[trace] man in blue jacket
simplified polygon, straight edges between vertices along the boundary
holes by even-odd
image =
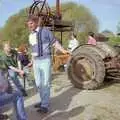
[[[29,36],[29,42],[31,46],[32,50],[32,54],[33,64],[34,73],[36,85],[40,94],[41,102],[34,107],[38,107],[38,112],[44,112],[44,113],[48,112],[49,106],[50,93],[50,89],[51,73],[51,45],[60,51],[65,54],[69,52],[63,49],[63,48],[54,37],[51,31],[47,28],[43,26],[42,25],[42,18],[39,18],[35,16],[30,16],[27,23],[30,31],[31,32]]]

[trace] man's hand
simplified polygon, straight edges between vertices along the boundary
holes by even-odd
[[[62,53],[65,54],[70,54],[70,52],[66,50],[63,50]]]
[[[19,74],[22,78],[23,77],[25,73],[23,72],[25,71],[21,70],[20,69]]]
[[[32,67],[32,63],[30,63],[26,66],[31,67]]]

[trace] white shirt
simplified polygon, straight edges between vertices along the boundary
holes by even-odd
[[[75,37],[73,40],[69,40],[68,47],[68,48],[70,51],[71,53],[77,46],[78,48],[79,43],[77,39],[76,41]]]
[[[38,26],[35,31],[31,32],[29,36],[29,42],[33,47],[36,43],[37,45],[38,40],[37,39],[37,31],[38,33],[40,28]],[[39,54],[35,52],[36,53],[32,52],[32,54],[31,52],[32,56],[37,56]]]

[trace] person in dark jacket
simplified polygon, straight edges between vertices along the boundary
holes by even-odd
[[[31,70],[32,72],[31,68],[32,64],[28,54],[28,50],[26,49],[28,49],[26,45],[24,44],[23,44],[19,46],[18,51],[18,65],[19,69],[23,70],[25,74],[24,77],[25,82],[25,86],[28,87],[32,85],[33,85],[33,81],[32,78],[33,78],[31,74]]]
[[[19,77],[18,79],[18,75],[22,77],[23,77],[24,73],[24,71],[18,68],[17,57],[17,52],[15,50],[11,49],[11,44],[9,42],[5,42],[3,46],[4,46],[4,61],[6,66],[8,70],[8,73],[10,78],[21,92],[22,92],[23,96],[27,96],[27,94],[24,88],[20,82]]]
[[[13,105],[15,109],[16,113],[15,111],[16,115],[16,120],[28,120],[24,107],[24,101],[22,95],[20,91],[15,91],[17,90],[12,89],[11,85],[7,79],[6,73],[7,75],[7,69],[5,65],[3,60],[5,59],[0,59],[0,64],[1,62],[0,67],[0,108],[4,107],[4,105],[6,105],[10,103],[13,103]],[[0,116],[1,120],[7,119],[8,117],[8,116],[0,114]]]

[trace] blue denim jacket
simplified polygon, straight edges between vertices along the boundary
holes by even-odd
[[[51,46],[55,41],[54,37],[51,31],[46,28],[47,27],[43,27],[41,28],[37,28],[36,31],[35,31],[29,35],[31,36],[30,40],[31,39],[30,41],[29,39],[30,45],[31,43],[32,53],[35,53],[35,55],[32,55],[36,58],[43,58],[50,57],[51,50]]]

